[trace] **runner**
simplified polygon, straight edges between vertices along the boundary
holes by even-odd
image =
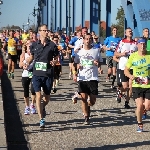
[[[48,32],[47,25],[44,25],[44,24],[39,27],[40,40],[36,42],[34,42],[31,46],[31,54],[29,60],[29,65],[33,60],[34,58],[35,63],[33,66],[33,75],[32,80],[34,89],[36,93],[36,103],[39,116],[40,120],[40,128],[46,127],[45,126],[45,121],[43,113],[45,112],[45,107],[48,103],[50,98],[50,94],[52,86],[53,78],[53,66],[57,63],[58,55],[58,50],[56,45],[51,41],[47,39]],[[43,103],[43,105],[41,105],[41,88],[43,88],[43,93],[44,91],[45,97]]]
[[[129,103],[130,98],[132,94],[132,81],[127,78],[124,74],[125,65],[131,53],[135,53],[133,52],[137,51],[137,47],[136,43],[132,38],[133,33],[131,28],[127,28],[125,32],[126,38],[120,41],[119,45],[114,55],[118,58],[119,58],[119,66],[117,72],[120,82],[122,86],[118,89],[117,94],[117,98],[120,98],[121,96],[125,98],[125,108],[129,109],[130,108]],[[127,95],[125,95],[125,92],[127,92]],[[132,68],[130,71],[132,72]]]
[[[106,38],[104,42],[103,48],[106,52],[108,72],[108,76],[106,78],[106,82],[109,82],[110,80],[111,75],[113,75],[113,79],[111,87],[113,89],[115,88],[114,83],[116,79],[116,71],[117,63],[114,61],[113,60],[114,53],[118,45],[121,40],[121,38],[117,37],[117,33],[118,29],[116,27],[112,27],[112,36]]]
[[[17,62],[17,45],[19,44],[19,40],[15,37],[14,36],[14,30],[10,30],[9,34],[9,38],[6,38],[6,40],[4,44],[4,48],[6,45],[8,48],[8,77],[14,79],[14,72],[15,66]]]
[[[138,51],[130,55],[130,56],[127,62],[124,73],[125,73],[126,76],[132,80],[133,94],[133,96],[135,100],[137,109],[136,110],[136,114],[137,118],[138,126],[137,132],[143,132],[143,126],[142,119],[143,109],[144,107],[147,111],[150,110],[150,58],[150,52],[147,52],[146,49],[146,40],[144,39],[139,39],[137,43],[138,49]],[[133,76],[130,72],[131,67],[133,70]],[[143,102],[144,100],[144,104],[143,106]]]
[[[79,67],[79,72],[78,74],[75,70],[75,66],[73,69],[73,77],[74,81],[77,81],[77,74],[78,76],[78,82],[79,86],[78,86],[82,101],[82,110],[84,114],[85,120],[84,124],[86,125],[90,123],[89,121],[90,111],[90,106],[92,106],[95,104],[96,100],[96,96],[98,93],[98,65],[101,60],[99,49],[95,49],[91,47],[92,41],[92,37],[89,32],[88,34],[84,36],[84,45],[82,49],[78,51],[78,52],[75,56],[75,65],[78,65]],[[88,96],[88,95],[90,96],[90,100],[88,101],[87,102]]]
[[[35,105],[34,107],[35,99],[35,92],[33,88],[33,86],[31,86],[31,94],[32,102],[29,106],[29,86],[31,82],[32,76],[32,72],[29,72],[27,67],[26,64],[27,59],[30,57],[30,48],[31,42],[29,39],[28,41],[24,43],[23,48],[25,48],[24,51],[25,49],[25,53],[22,53],[20,57],[20,61],[19,66],[21,68],[23,68],[22,77],[22,85],[24,89],[24,93],[25,107],[26,105],[24,113],[25,115],[29,115],[30,114],[30,110],[32,114],[35,114],[36,112]]]

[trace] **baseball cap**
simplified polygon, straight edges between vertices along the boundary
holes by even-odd
[[[144,39],[140,39],[136,42],[139,43],[146,43],[146,40]]]

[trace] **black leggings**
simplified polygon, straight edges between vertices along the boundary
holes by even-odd
[[[59,80],[61,69],[61,65],[58,65],[54,66],[54,79]]]
[[[27,77],[22,77],[22,85],[24,89],[24,96],[25,98],[29,97],[29,87],[31,81],[31,91],[32,95],[35,95],[35,92],[32,85],[31,78]]]

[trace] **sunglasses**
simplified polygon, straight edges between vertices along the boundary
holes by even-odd
[[[39,31],[49,32],[49,30],[41,30]]]

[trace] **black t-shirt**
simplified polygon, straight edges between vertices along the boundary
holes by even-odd
[[[59,52],[56,45],[55,44],[55,43],[49,40],[48,41],[47,39],[45,47],[43,44],[42,45],[40,41],[35,42],[34,41],[30,47],[31,54],[34,56],[33,74],[34,75],[39,76],[52,77],[53,75],[53,68],[50,64],[50,61],[52,61],[54,57],[58,56]]]

